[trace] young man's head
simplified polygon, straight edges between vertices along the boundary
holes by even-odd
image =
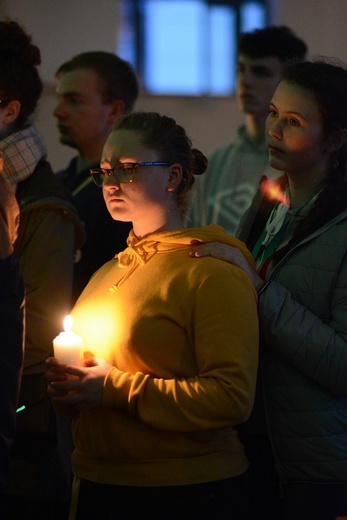
[[[292,30],[284,26],[271,26],[264,29],[258,29],[252,32],[241,34],[238,44],[237,98],[242,111],[246,114],[262,117],[267,116],[269,102],[282,76],[284,67],[292,61],[305,59],[307,48],[306,44],[294,34]]]
[[[135,73],[130,64],[112,53],[100,51],[81,53],[60,66],[56,73],[56,90],[58,101],[53,115],[57,118],[61,144],[65,144],[77,149],[81,155],[92,161],[99,161],[103,146],[112,129],[113,124],[123,113],[131,112],[139,94],[139,84]]]

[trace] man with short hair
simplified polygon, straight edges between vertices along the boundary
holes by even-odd
[[[91,168],[99,167],[104,143],[111,132],[114,122],[125,113],[131,112],[138,96],[139,88],[137,77],[129,63],[112,53],[101,51],[92,51],[79,54],[60,66],[55,75],[57,99],[54,115],[57,119],[60,136],[60,142],[77,150],[78,155],[72,159],[67,168],[57,173],[58,176],[73,195],[78,213],[85,226],[86,241],[76,255],[74,270],[72,301],[73,305],[95,271],[116,254],[126,248],[126,239],[132,226],[130,223],[113,220],[106,207],[101,189],[96,186],[89,172]],[[71,481],[71,471],[70,458],[72,451],[71,426],[70,421],[60,414],[56,414],[56,425],[62,477],[61,486],[69,500]]]
[[[109,214],[103,199],[102,190],[93,183],[89,172],[89,168],[98,167],[105,141],[112,130],[113,124],[119,117],[132,110],[138,96],[139,88],[137,77],[131,65],[114,54],[102,51],[92,51],[79,54],[60,66],[56,73],[56,90],[58,101],[53,115],[57,118],[61,143],[77,149],[79,155],[72,159],[67,168],[57,174],[74,196],[77,209],[85,227],[87,239],[77,256],[74,273],[73,298],[74,303],[95,271],[118,252],[126,247],[126,240],[132,224],[113,220]]]
[[[209,155],[209,166],[206,174],[198,179],[195,194],[187,222],[189,226],[199,226],[213,223],[222,225],[229,233],[235,234],[242,216],[248,208],[259,186],[259,182],[264,175],[268,177],[278,176],[278,172],[270,167],[265,142],[265,121],[269,112],[269,103],[276,88],[281,79],[283,69],[288,62],[298,59],[304,59],[307,49],[306,44],[285,26],[257,29],[253,32],[241,34],[238,45],[238,60],[236,97],[241,110],[245,115],[245,122],[238,129],[235,139],[219,147]]]

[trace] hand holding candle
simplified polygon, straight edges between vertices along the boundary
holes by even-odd
[[[69,315],[64,318],[64,332],[61,332],[53,341],[54,355],[61,364],[67,364],[80,366],[84,366],[83,345],[83,341],[81,337],[76,334],[71,330],[73,321],[71,316]]]

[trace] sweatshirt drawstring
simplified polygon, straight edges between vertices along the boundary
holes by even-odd
[[[141,245],[136,246],[138,247],[129,246],[122,252],[117,255],[119,267],[124,268],[129,268],[123,277],[115,284],[113,284],[109,290],[113,292],[122,284],[124,283],[139,265],[145,265],[152,257],[157,251],[155,250],[150,253],[144,249]]]

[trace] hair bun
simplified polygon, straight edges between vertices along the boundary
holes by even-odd
[[[193,158],[192,171],[193,175],[201,175],[205,173],[207,169],[208,165],[208,160],[206,156],[199,150],[193,147],[191,151]]]

